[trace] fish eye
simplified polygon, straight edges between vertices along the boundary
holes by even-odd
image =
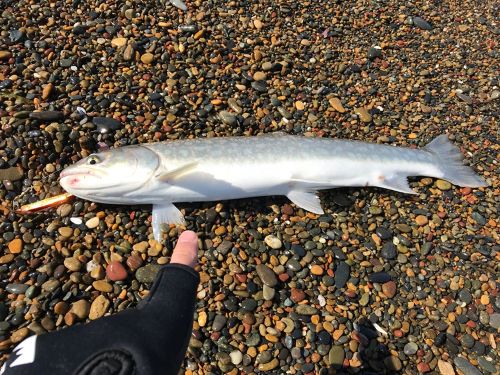
[[[100,158],[96,155],[90,155],[87,160],[87,164],[94,165],[101,162]]]

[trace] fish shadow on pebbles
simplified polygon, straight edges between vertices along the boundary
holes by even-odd
[[[399,358],[392,355],[388,347],[384,344],[378,341],[381,334],[377,331],[373,324],[368,319],[362,318],[354,325],[354,330],[351,336],[359,343],[358,349],[356,354],[359,365],[354,368],[350,367],[331,366],[328,370],[328,374],[332,373],[336,375],[352,374],[365,375],[382,375],[401,374],[402,363]]]

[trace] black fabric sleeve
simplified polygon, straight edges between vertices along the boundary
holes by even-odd
[[[104,374],[109,375],[160,375],[178,374],[190,337],[195,306],[195,298],[199,277],[198,273],[189,267],[178,264],[168,264],[160,270],[149,294],[138,308],[124,311],[112,316],[99,319],[90,323],[71,327],[54,332],[27,339],[34,343],[34,359],[31,363],[17,364],[15,362],[26,362],[29,358],[28,345],[24,341],[15,348],[4,368],[4,374],[9,375],[61,374],[88,375]]]

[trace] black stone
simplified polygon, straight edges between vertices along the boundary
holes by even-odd
[[[303,373],[306,374],[314,370],[314,364],[310,363],[307,363],[303,365],[301,370],[302,370]]]
[[[381,251],[381,256],[386,259],[389,260],[395,259],[397,255],[397,250],[395,245],[391,242],[388,242],[384,244]]]
[[[149,95],[149,99],[152,101],[162,101],[163,99],[163,95],[162,97],[161,93],[154,92],[150,94]]]
[[[256,301],[253,299],[248,298],[241,302],[241,305],[240,305],[243,310],[252,312],[253,311],[257,308],[257,301]]]
[[[370,60],[374,60],[376,58],[381,58],[382,56],[382,51],[380,47],[379,48],[375,47],[371,47],[368,51],[368,53],[367,55]]]
[[[73,60],[68,58],[69,59],[61,59],[59,62],[60,66],[65,68],[69,67],[73,64]]]
[[[252,88],[259,92],[267,92],[267,85],[266,81],[261,80],[259,81],[253,81],[251,84]]]
[[[330,333],[324,330],[321,330],[317,335],[318,342],[321,344],[328,345],[331,343],[332,339]]]
[[[17,294],[24,294],[28,288],[29,287],[28,285],[16,283],[11,283],[13,284],[7,284],[7,286],[5,288],[6,291],[10,293]]]
[[[435,347],[439,347],[443,346],[446,341],[446,335],[444,332],[440,332],[436,337],[434,341],[434,344],[437,346]]]
[[[85,33],[86,29],[87,28],[83,25],[77,25],[75,26],[74,26],[72,31],[74,35],[80,35]]]
[[[41,121],[56,121],[60,120],[64,118],[64,114],[62,112],[58,111],[45,111],[41,112],[31,112],[29,115],[30,118],[35,119]]]
[[[0,90],[7,89],[11,87],[12,87],[13,81],[10,79],[0,80]]]
[[[296,256],[301,257],[305,256],[306,253],[304,249],[301,245],[295,244],[294,243],[291,247],[291,249]]]
[[[3,302],[0,302],[0,321],[4,320],[8,314],[9,308],[8,310],[8,306]]]
[[[427,21],[420,17],[416,16],[414,17],[413,18],[413,24],[419,28],[425,30],[431,30],[432,28],[432,27]]]
[[[298,261],[292,258],[287,261],[286,266],[289,269],[295,272],[299,271],[303,268],[302,267]]]
[[[458,294],[459,299],[467,304],[468,304],[472,301],[472,297],[471,292],[467,289],[461,289],[459,293]]]
[[[382,240],[386,240],[392,238],[393,234],[392,235],[392,231],[385,227],[378,227],[375,231],[375,232]]]
[[[25,37],[25,35],[22,31],[18,30],[11,30],[9,33],[9,37],[12,43],[18,43],[24,41]]]
[[[378,272],[368,275],[368,281],[369,281],[373,283],[383,283],[387,282],[391,280],[391,276],[385,272]]]
[[[108,131],[112,131],[120,129],[122,127],[122,123],[119,121],[113,118],[105,117],[94,117],[92,121],[95,126],[96,126],[98,131],[101,133],[107,133]]]
[[[461,341],[462,345],[466,348],[471,348],[474,346],[475,342],[475,341],[474,337],[469,334],[465,334],[461,337]]]
[[[477,355],[484,355],[486,351],[486,347],[485,346],[482,342],[478,341],[476,341],[472,349]]]
[[[337,269],[336,269],[334,274],[335,286],[340,289],[341,288],[345,287],[346,284],[350,276],[350,267],[347,263],[342,261],[338,264]]]

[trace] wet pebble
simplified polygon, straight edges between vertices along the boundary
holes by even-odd
[[[274,287],[277,283],[277,279],[275,274],[268,266],[261,264],[256,266],[256,270],[259,277],[262,281],[265,284],[270,287]]]
[[[113,118],[107,117],[95,117],[92,119],[92,123],[97,127],[97,131],[101,133],[106,133],[110,131],[114,131],[119,129],[122,127],[122,123],[119,121]]]

